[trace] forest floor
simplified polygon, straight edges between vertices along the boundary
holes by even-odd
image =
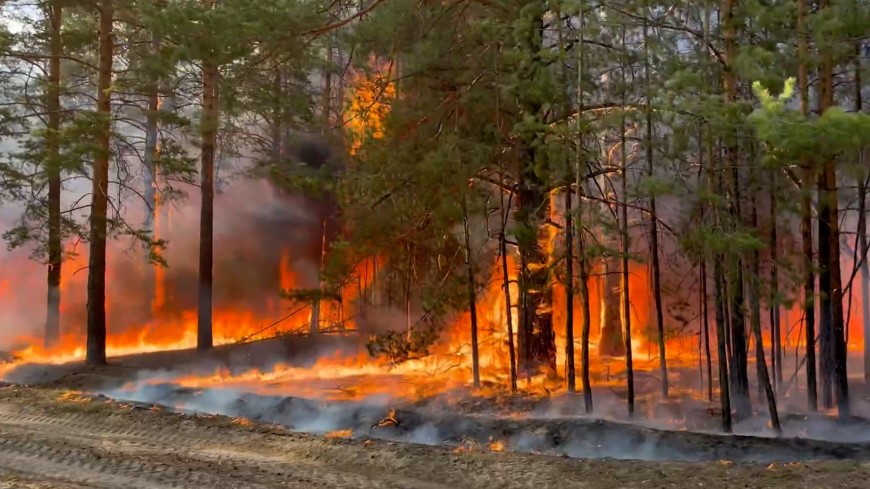
[[[371,439],[344,439],[293,433],[277,428],[221,416],[185,415],[158,408],[145,409],[130,404],[51,387],[38,388],[9,385],[0,387],[0,488],[135,488],[204,487],[258,488],[287,487],[310,488],[506,488],[554,487],[587,488],[789,488],[865,488],[870,476],[870,462],[834,461],[766,465],[728,462],[655,462],[604,460],[581,460],[515,453],[474,451],[458,453],[446,447],[405,444]]]

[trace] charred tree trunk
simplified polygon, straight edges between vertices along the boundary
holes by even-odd
[[[846,371],[846,358],[840,270],[840,260],[837,188],[835,163],[831,156],[825,160],[818,182],[819,196],[819,257],[820,273],[819,284],[821,299],[821,308],[822,392],[823,404],[827,407],[833,407],[833,390],[836,389],[839,413],[842,418],[848,417],[849,413]],[[820,71],[819,114],[823,113],[834,104],[833,83],[834,62],[831,53],[826,51],[822,55],[822,65]],[[820,8],[824,10],[829,8],[829,2],[821,1]]]
[[[622,200],[620,221],[621,227],[621,288],[622,322],[624,326],[625,353],[626,361],[628,414],[632,416],[635,410],[634,376],[632,358],[631,313],[631,308],[629,284],[629,263],[630,245],[629,238],[628,205],[627,146],[626,133],[627,129],[625,116],[627,79],[626,72],[627,61],[626,38],[626,29],[623,25],[621,30],[622,40],[622,66],[621,70],[623,83],[622,92],[622,100],[623,110],[621,118],[620,140],[621,174],[621,189],[620,196]]]
[[[820,276],[821,308],[823,320],[822,325],[822,338],[827,337],[827,346],[823,340],[822,356],[828,372],[825,378],[835,389],[839,418],[844,421],[850,417],[845,336],[845,329],[842,300],[843,292],[841,281],[838,197],[836,168],[833,156],[825,158],[819,182],[819,242],[819,263],[823,268]],[[819,113],[823,114],[826,110],[834,106],[834,76],[835,62],[829,48],[825,47],[822,53],[820,74]],[[822,0],[819,7],[822,12],[831,8],[829,0]],[[828,393],[827,389],[823,394],[823,400]]]
[[[777,434],[781,433],[781,428],[778,416],[775,394],[772,386],[766,361],[761,326],[761,308],[759,292],[761,272],[760,265],[760,255],[757,250],[752,253],[752,269],[748,284],[750,308],[751,308],[750,321],[755,343],[758,388],[766,398],[772,427]],[[756,230],[758,223],[755,199],[753,197],[753,205],[752,216],[753,226]]]
[[[737,417],[742,420],[752,415],[749,394],[747,359],[747,346],[744,310],[743,271],[744,261],[738,256],[736,260],[731,289],[731,331],[732,353],[732,385]],[[737,0],[722,0],[721,19],[724,31],[724,81],[723,88],[726,103],[735,103],[737,94],[737,76],[734,66],[737,56],[736,30],[738,22],[735,18],[735,13]],[[741,223],[740,196],[740,175],[737,154],[736,134],[732,134],[727,137],[724,147],[724,157],[726,168],[730,170],[731,178],[729,209],[735,228]]]
[[[815,327],[815,268],[812,231],[813,227],[812,216],[812,183],[814,179],[814,173],[810,164],[805,161],[801,163],[804,168],[803,192],[801,212],[802,216],[801,227],[803,255],[804,297],[804,306],[807,394],[808,407],[811,412],[817,411],[818,407],[816,366]],[[808,49],[808,38],[806,17],[807,13],[806,0],[797,0],[798,62],[798,77],[800,108],[805,117],[809,115]]]
[[[476,305],[476,298],[477,298],[472,256],[472,251],[468,218],[468,213],[465,196],[462,196],[462,203],[463,221],[464,229],[465,243],[466,265],[468,285],[469,311],[470,315],[472,358],[473,384],[475,389],[480,388],[479,347],[478,342],[478,327]]]
[[[729,378],[729,371],[727,359],[726,330],[727,328],[725,307],[726,301],[725,280],[723,266],[723,257],[718,252],[714,258],[715,310],[717,333],[718,367],[720,402],[723,430],[729,434],[732,430],[732,425]]]
[[[214,177],[216,134],[219,119],[218,104],[218,88],[219,74],[218,67],[213,60],[204,60],[202,72],[202,96],[203,114],[201,124],[202,147],[201,162],[201,198],[200,231],[197,347],[201,349],[210,349],[213,345],[212,316],[213,281],[213,234],[214,212]],[[209,4],[214,8],[214,1]]]
[[[577,200],[576,226],[578,269],[578,293],[581,306],[583,323],[581,337],[581,373],[585,412],[593,413],[593,401],[591,387],[589,367],[589,341],[591,325],[591,310],[588,291],[589,284],[588,263],[585,246],[585,231],[583,223],[583,189],[581,175],[585,154],[582,122],[584,103],[583,79],[585,56],[585,44],[581,36],[579,40],[578,58],[577,83],[578,115],[576,119],[577,127],[577,132],[575,172],[575,189]],[[584,14],[582,8],[578,15],[581,32],[584,26]]]
[[[566,274],[565,283],[566,305],[566,366],[567,388],[568,392],[572,393],[576,392],[576,380],[574,350],[574,281],[573,232],[572,192],[569,185],[565,192],[565,246]]]
[[[649,199],[649,217],[650,221],[649,236],[651,263],[651,278],[655,312],[656,324],[658,336],[659,361],[662,378],[661,390],[663,397],[667,398],[669,394],[669,388],[662,300],[659,255],[658,230],[658,221],[655,195],[651,195]],[[645,83],[647,111],[646,109],[646,119],[645,153],[647,164],[647,173],[650,178],[654,178],[653,145],[653,118],[649,92],[651,88],[651,67],[649,49],[648,25],[645,20],[643,27],[645,58]]]
[[[552,288],[549,282],[548,259],[539,243],[540,225],[546,221],[549,215],[549,190],[540,176],[536,173],[535,164],[537,159],[535,143],[531,138],[522,138],[521,145],[523,149],[519,182],[516,217],[520,230],[517,237],[520,255],[520,325],[518,337],[520,374],[527,377],[544,367],[551,376],[556,374],[556,351],[552,317]],[[529,3],[534,12],[530,12],[529,23],[520,47],[533,57],[521,74],[531,80],[539,76],[538,71],[549,69],[547,64],[540,56],[543,40],[545,8],[543,4]],[[537,96],[523,96],[520,102],[522,111],[530,117],[542,118],[542,105]]]
[[[863,354],[864,366],[864,378],[865,382],[870,382],[870,344],[867,340],[870,336],[870,267],[867,262],[867,252],[868,248],[866,210],[866,195],[867,191],[865,178],[863,175],[859,177],[858,190],[858,197],[859,201],[858,210],[858,223],[857,227],[858,239],[858,248],[861,254],[859,258],[861,262],[860,270],[861,274],[862,289],[862,298],[861,302],[863,330],[865,341]]]
[[[502,270],[507,332],[507,339],[509,355],[510,384],[511,392],[517,392],[517,372],[516,355],[514,343],[513,318],[512,319],[513,307],[510,289],[510,279],[507,254],[507,241],[506,232],[508,220],[508,210],[510,207],[510,201],[506,206],[504,200],[504,192],[499,192],[499,207],[501,222],[501,229],[499,235],[499,252],[501,256],[501,266]],[[500,188],[504,188],[504,168],[502,167],[500,173]]]
[[[700,280],[701,292],[701,298],[702,330],[706,360],[707,380],[708,401],[713,402],[713,396],[712,361],[709,334],[709,319],[708,302],[706,260],[702,259],[700,264],[701,274]]]
[[[46,107],[48,112],[46,140],[46,167],[48,178],[48,244],[47,299],[47,309],[44,338],[45,347],[51,347],[58,342],[60,335],[60,308],[61,294],[60,287],[63,256],[61,220],[61,166],[59,145],[61,112],[60,90],[61,74],[60,65],[63,49],[61,34],[63,11],[61,2],[56,0],[49,3],[50,37],[50,53]]]
[[[776,176],[771,172],[770,195],[770,224],[771,228],[770,235],[770,285],[771,291],[769,301],[769,316],[771,330],[772,356],[774,390],[778,392],[783,383],[782,364],[782,347],[779,297],[778,258],[778,251],[776,191]]]
[[[868,173],[861,172],[858,181],[858,219],[857,226],[858,230],[857,249],[861,251],[859,256],[862,287],[861,303],[864,345],[863,357],[864,363],[864,375],[865,383],[870,382],[870,344],[867,340],[870,336],[870,266],[867,261],[868,248],[867,239],[866,200],[868,177]],[[855,113],[863,113],[862,63],[861,54],[862,42],[858,41],[855,46],[854,90],[855,108]],[[859,149],[858,156],[859,165],[865,165],[863,149]]]
[[[93,164],[92,204],[90,218],[87,317],[87,363],[93,365],[102,365],[106,363],[106,261],[108,186],[110,151],[111,117],[111,93],[114,46],[113,33],[113,0],[101,0],[98,5],[99,15],[99,58],[97,92],[97,109],[100,116],[99,123],[96,133],[96,151]]]

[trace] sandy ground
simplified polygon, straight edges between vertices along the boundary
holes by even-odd
[[[0,488],[281,488],[551,488],[754,488],[866,488],[870,477],[870,464],[858,462],[822,462],[770,465],[736,464],[725,461],[709,463],[644,462],[601,460],[575,460],[535,455],[489,452],[483,449],[460,453],[442,447],[412,445],[365,439],[336,439],[287,432],[282,429],[219,416],[188,416],[157,409],[144,409],[102,398],[84,396],[60,389],[7,386],[0,388]]]

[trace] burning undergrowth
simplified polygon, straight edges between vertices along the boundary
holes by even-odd
[[[848,443],[790,437],[780,438],[709,433],[654,428],[641,424],[577,416],[503,416],[461,413],[461,409],[444,409],[443,399],[434,398],[412,402],[399,400],[386,395],[374,395],[358,400],[330,400],[254,393],[232,388],[186,388],[157,377],[101,392],[104,396],[140,403],[167,406],[184,412],[219,414],[260,423],[278,424],[293,430],[345,437],[375,437],[404,442],[452,446],[457,451],[482,450],[498,451],[508,450],[580,458],[597,458],[710,461],[725,460],[763,463],[825,459],[870,459],[870,442]],[[805,420],[791,419],[785,423],[795,429],[806,429]],[[816,430],[823,431],[820,423]]]

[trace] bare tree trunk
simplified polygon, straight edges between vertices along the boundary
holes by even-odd
[[[628,412],[630,416],[634,414],[635,406],[634,374],[632,360],[631,313],[629,282],[629,269],[628,271],[630,249],[628,215],[628,193],[626,123],[625,111],[626,99],[626,78],[627,55],[625,39],[626,29],[622,26],[622,65],[621,69],[623,86],[622,91],[622,102],[623,108],[621,120],[620,141],[621,165],[621,197],[623,201],[621,207],[621,245],[622,249],[621,266],[621,297],[626,360]]]
[[[859,177],[858,192],[859,203],[858,210],[858,248],[861,254],[859,258],[861,261],[860,271],[862,280],[862,298],[861,302],[864,339],[864,349],[863,353],[864,367],[864,378],[865,382],[870,382],[870,342],[867,341],[870,336],[870,267],[867,262],[867,249],[868,251],[866,208],[866,197],[867,191],[865,177],[863,175]]]
[[[506,235],[506,231],[508,219],[508,210],[510,203],[506,206],[504,202],[504,194],[502,190],[499,195],[499,206],[501,222],[501,230],[499,234],[499,249],[501,257],[506,318],[508,347],[509,352],[510,384],[512,393],[517,391],[517,380],[516,355],[514,343],[514,338],[512,312],[513,308],[509,285],[510,285],[510,279],[508,265]],[[500,188],[504,187],[503,179],[504,173],[504,168],[502,168],[500,174],[501,183]]]
[[[213,60],[203,60],[202,94],[203,115],[201,123],[202,141],[201,168],[201,198],[199,268],[198,312],[197,346],[200,349],[210,349],[213,345],[212,314],[213,282],[213,233],[214,211],[214,178],[216,133],[219,119],[218,98],[218,90],[219,74],[218,67]],[[214,9],[215,2],[211,0],[210,5]]]
[[[752,271],[749,277],[748,285],[750,308],[750,322],[755,341],[756,353],[757,378],[760,388],[767,400],[771,424],[776,433],[781,433],[781,428],[778,416],[775,395],[771,382],[765,357],[765,353],[761,329],[761,309],[759,293],[759,281],[761,276],[759,251],[752,252]],[[753,199],[752,221],[754,229],[758,227],[755,197]]]
[[[804,307],[807,390],[808,409],[812,412],[818,411],[816,363],[815,330],[815,278],[812,227],[812,183],[814,179],[814,173],[810,164],[806,162],[801,163],[805,169],[804,174],[802,206],[802,221],[801,225],[804,271]],[[806,0],[797,0],[798,62],[798,77],[800,108],[805,117],[809,115],[808,49],[807,14]]]
[[[588,265],[585,244],[585,232],[583,216],[583,184],[581,174],[581,169],[585,160],[585,150],[582,121],[585,98],[584,93],[583,81],[585,61],[585,44],[581,35],[578,44],[577,97],[577,111],[576,126],[577,133],[575,171],[575,190],[577,203],[576,224],[578,271],[578,293],[581,309],[583,323],[581,337],[581,375],[584,398],[584,405],[586,413],[592,413],[594,409],[589,368],[590,364],[589,349],[591,322],[591,309],[588,291],[589,282]],[[581,32],[585,24],[584,13],[582,7],[577,15]]]
[[[468,291],[471,333],[472,357],[473,384],[475,389],[480,388],[480,371],[479,360],[478,327],[476,304],[477,298],[472,256],[472,251],[468,218],[468,213],[465,196],[462,196],[462,202],[463,220],[465,241],[466,266],[468,282]]]
[[[574,262],[573,249],[573,222],[574,218],[572,208],[572,192],[569,185],[565,192],[565,246],[566,274],[565,283],[566,305],[566,367],[567,389],[570,394],[576,392],[576,379],[574,349],[574,280],[573,276],[574,272],[573,267]]]
[[[723,427],[724,431],[730,433],[732,429],[732,425],[729,378],[729,371],[727,359],[725,308],[726,299],[725,280],[721,253],[714,257],[715,311],[717,331],[718,361],[720,403]]]
[[[658,234],[658,221],[655,196],[651,195],[649,199],[650,238],[651,274],[655,312],[656,324],[658,335],[659,360],[662,379],[661,390],[663,397],[667,398],[669,394],[669,386],[667,366],[665,335],[661,287]],[[647,173],[650,178],[654,178],[653,145],[653,120],[649,94],[651,82],[650,73],[651,68],[650,61],[648,31],[648,23],[644,21],[643,29],[645,58],[645,86],[647,108],[646,113],[646,127],[645,148],[647,164]]]
[[[702,330],[706,359],[707,381],[708,401],[712,402],[713,398],[712,362],[709,333],[709,319],[708,302],[706,260],[702,259],[700,264],[701,270],[701,298]]]
[[[87,363],[91,365],[102,365],[106,363],[106,254],[107,232],[108,182],[110,151],[111,115],[111,93],[114,46],[113,35],[113,0],[100,0],[98,5],[99,15],[99,59],[97,92],[97,109],[101,117],[96,133],[97,150],[94,158],[93,169],[92,203],[90,219],[87,317]]]
[[[48,178],[48,248],[47,295],[47,311],[44,338],[45,347],[51,347],[58,342],[60,335],[60,309],[61,293],[60,288],[63,253],[61,221],[61,166],[59,146],[61,111],[60,91],[61,73],[60,66],[63,49],[61,33],[63,14],[62,2],[55,0],[49,3],[50,37],[50,52],[47,95],[48,120],[46,138],[46,147],[47,157],[46,166]]]
[[[751,404],[749,396],[747,365],[747,347],[744,312],[743,271],[743,259],[737,257],[731,291],[731,322],[732,360],[732,385],[737,417],[742,420],[751,416]],[[721,19],[723,27],[725,69],[723,86],[726,103],[735,103],[737,94],[737,76],[734,65],[737,58],[736,29],[738,24],[734,17],[737,0],[722,0]],[[728,142],[725,146],[725,163],[731,174],[731,195],[729,201],[729,208],[736,225],[741,220],[740,201],[740,177],[737,159],[737,148],[734,142]]]
[[[859,256],[862,287],[862,297],[861,301],[864,345],[863,357],[864,361],[864,377],[865,383],[870,383],[870,338],[870,266],[867,261],[868,255],[866,207],[868,172],[862,172],[858,179],[858,221],[857,226],[858,240],[857,247],[860,252]],[[855,113],[863,113],[863,102],[861,70],[861,42],[857,42],[856,47],[854,78]],[[865,164],[864,157],[864,150],[859,150],[858,155],[859,166],[863,168]]]
[[[771,172],[770,197],[770,223],[771,227],[770,238],[770,285],[771,291],[770,296],[769,311],[771,332],[773,375],[774,388],[776,392],[783,384],[782,363],[782,342],[779,299],[778,258],[777,213],[776,198],[776,176]]]
[[[842,299],[843,293],[841,282],[838,197],[836,168],[834,158],[829,158],[825,161],[819,184],[820,195],[819,228],[819,263],[824,267],[820,276],[820,290],[822,297],[822,317],[827,319],[823,323],[822,338],[827,331],[828,344],[822,346],[824,359],[829,373],[825,377],[835,390],[839,417],[842,421],[850,417],[845,336]],[[835,62],[829,48],[823,48],[820,74],[819,113],[823,114],[826,110],[834,106],[834,76]],[[822,0],[819,5],[821,13],[831,8],[829,0]]]

